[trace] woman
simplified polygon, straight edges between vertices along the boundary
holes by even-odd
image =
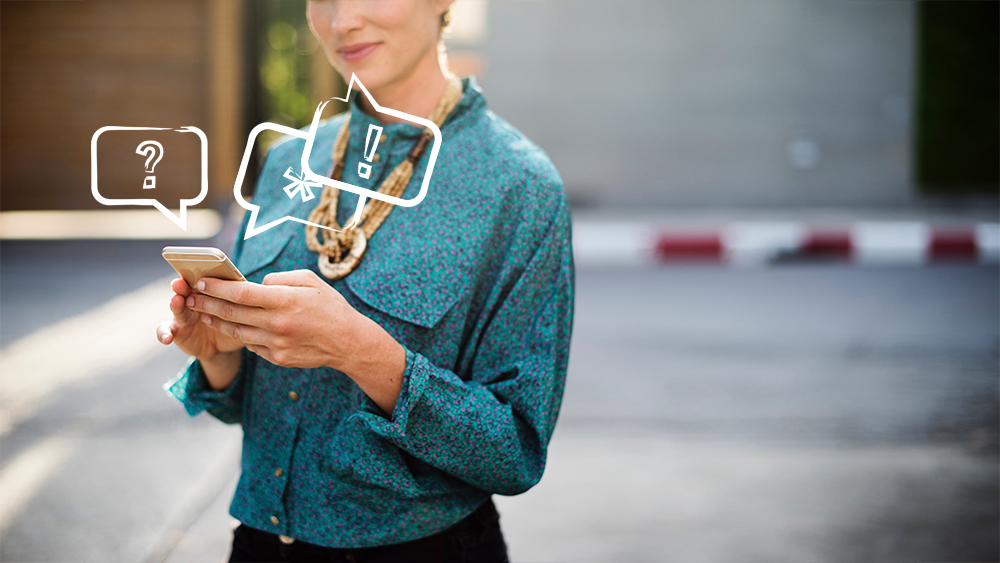
[[[252,283],[202,279],[195,294],[181,279],[173,280],[172,318],[157,329],[161,343],[173,343],[192,357],[185,370],[163,387],[194,416],[204,409],[225,423],[241,423],[244,431],[242,474],[229,512],[242,523],[235,531],[230,561],[318,560],[505,561],[506,549],[490,494],[518,495],[539,481],[563,393],[573,312],[574,281],[568,204],[558,174],[542,150],[489,110],[474,80],[459,81],[443,68],[439,55],[440,35],[452,0],[309,1],[308,21],[334,67],[346,79],[355,73],[380,105],[436,121],[443,139],[427,197],[416,207],[395,209],[369,200],[357,230],[342,227],[353,215],[358,197],[326,188],[309,218],[335,230],[306,228],[290,221],[235,245],[232,259]],[[329,119],[318,130],[309,166],[349,183],[399,193],[406,200],[417,193],[428,158],[422,128],[375,113],[363,96],[355,96],[347,112]],[[283,193],[285,169],[298,169],[305,141],[289,137],[269,149],[253,196],[263,214],[291,215],[302,202]],[[369,124],[385,128],[368,180],[358,175]]]

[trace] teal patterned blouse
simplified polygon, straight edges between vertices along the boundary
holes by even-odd
[[[545,152],[489,109],[475,79],[466,79],[463,98],[442,126],[442,145],[426,198],[417,207],[396,207],[372,237],[360,265],[347,277],[329,282],[355,309],[377,322],[406,349],[406,365],[400,395],[390,418],[342,372],[327,368],[301,369],[279,367],[244,349],[239,373],[226,390],[212,390],[195,359],[163,388],[193,416],[204,410],[220,420],[243,425],[242,471],[229,514],[249,526],[328,547],[360,547],[398,543],[437,533],[467,516],[492,494],[517,495],[540,480],[564,389],[574,307],[574,271],[569,208],[560,177]],[[306,247],[303,224],[289,221],[244,241],[246,217],[231,256],[247,279],[259,283],[268,272],[309,268],[318,274],[317,255]],[[423,130],[409,123],[386,124],[368,182],[356,176],[368,125],[379,123],[361,111],[354,98],[350,105],[350,138],[342,181],[375,189],[406,155]],[[320,197],[307,201],[285,194],[287,168],[297,174],[305,141],[290,136],[270,148],[257,182],[253,203],[261,206],[257,226],[286,215],[306,218]],[[332,144],[346,113],[327,119],[320,127],[309,165],[317,172],[330,170]],[[337,221],[343,225],[354,210],[358,196],[341,191]],[[407,200],[418,192],[428,157],[426,153],[402,196]]]

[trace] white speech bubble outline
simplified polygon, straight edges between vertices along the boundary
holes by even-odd
[[[157,209],[186,232],[186,215],[187,207],[196,205],[203,201],[208,192],[207,159],[207,138],[203,131],[193,126],[188,126],[176,129],[157,127],[140,127],[106,126],[97,130],[92,138],[91,146],[92,152],[91,165],[92,193],[97,201],[103,205],[109,206],[130,205],[151,205]],[[172,212],[156,199],[107,199],[100,195],[98,188],[97,149],[97,141],[101,134],[107,131],[120,131],[123,130],[135,131],[140,130],[148,130],[155,131],[170,130],[181,132],[195,133],[201,139],[201,192],[195,199],[180,199],[179,216],[175,216]]]
[[[427,167],[419,193],[411,199],[406,200],[336,180],[314,173],[308,164],[322,112],[330,100],[321,103],[315,113],[309,131],[305,132],[270,122],[261,123],[251,131],[234,187],[234,196],[238,204],[251,213],[244,239],[248,239],[288,220],[338,232],[357,225],[364,206],[368,197],[405,207],[411,207],[420,203],[426,195],[431,177],[441,144],[441,133],[437,125],[430,120],[388,108],[384,108],[377,103],[353,72],[344,98],[330,98],[348,103],[355,82],[377,112],[392,116],[421,125],[431,130],[434,137]],[[358,203],[352,220],[340,230],[291,216],[285,216],[259,227],[254,226],[260,207],[246,201],[242,196],[242,186],[256,137],[264,130],[271,130],[307,140],[300,163],[303,179],[358,194]]]

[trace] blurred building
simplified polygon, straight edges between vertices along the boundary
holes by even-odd
[[[244,25],[241,0],[203,0],[151,1],[89,0],[81,2],[3,2],[0,6],[0,85],[2,90],[0,200],[3,210],[100,208],[90,191],[90,143],[92,135],[103,126],[177,127],[194,126],[205,131],[209,139],[209,172],[213,199],[221,196],[235,175],[245,138]],[[127,166],[133,162],[108,162],[108,167]],[[201,164],[190,158],[184,165],[196,168]]]
[[[488,38],[483,43],[490,70],[482,81],[492,107],[548,151],[576,199],[601,204],[731,205],[904,204],[917,198],[913,163],[918,3],[898,0],[838,1],[767,0],[755,2],[724,0],[634,0],[610,3],[599,0],[552,0],[543,2],[490,2]]]
[[[451,65],[462,75],[477,74],[491,107],[551,154],[575,203],[634,206],[906,205],[920,199],[920,184],[959,182],[976,192],[996,194],[1000,129],[996,112],[998,67],[996,2],[973,2],[740,0],[525,0],[457,0],[448,41]],[[2,111],[0,184],[2,209],[98,207],[89,190],[90,136],[103,125],[198,126],[208,134],[212,205],[226,203],[249,129],[263,120],[303,126],[318,101],[339,93],[343,84],[325,61],[305,23],[305,0],[179,0],[174,2],[91,0],[83,2],[0,2]],[[947,14],[930,14],[930,8],[964,14],[955,28],[932,29],[927,22],[947,21]],[[954,32],[970,22],[983,28],[977,33]]]

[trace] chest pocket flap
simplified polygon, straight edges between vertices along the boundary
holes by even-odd
[[[398,252],[395,247],[379,249],[364,257],[358,269],[346,278],[346,283],[357,297],[370,306],[394,317],[425,328],[430,328],[436,325],[464,294],[469,277],[456,263],[411,252]]]

